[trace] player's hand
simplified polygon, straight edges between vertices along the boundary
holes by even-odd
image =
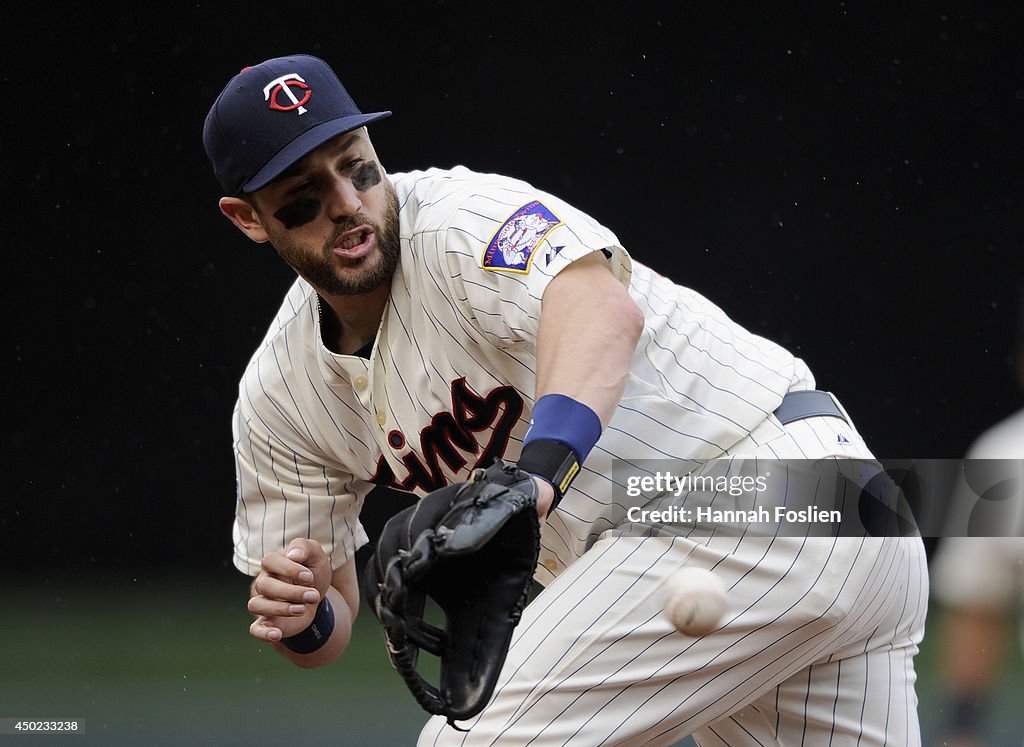
[[[554,487],[548,482],[540,477],[533,476],[533,480],[538,485],[537,509],[538,515],[542,521],[545,520],[552,504],[554,499]]]
[[[275,642],[298,633],[310,625],[319,603],[326,594],[331,582],[332,572],[328,558],[321,545],[316,540],[294,539],[286,548],[265,555],[261,563],[261,571],[252,585],[252,594],[248,603],[248,611],[257,617],[250,627],[250,634],[259,640]]]

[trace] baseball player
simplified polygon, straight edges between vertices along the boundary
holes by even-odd
[[[543,526],[536,578],[545,588],[522,615],[492,699],[479,715],[452,728],[442,716],[430,719],[419,738],[422,745],[669,745],[692,733],[701,744],[919,744],[913,661],[923,630],[928,581],[919,539],[771,537],[636,525],[612,477],[612,460],[671,459],[690,463],[736,457],[817,459],[871,456],[861,437],[833,396],[817,390],[806,364],[778,346],[743,329],[707,300],[633,260],[612,232],[563,200],[518,180],[457,167],[388,175],[365,127],[391,112],[361,113],[329,67],[320,59],[297,55],[265,61],[233,77],[208,112],[203,142],[225,194],[219,208],[249,239],[270,243],[299,276],[242,376],[233,422],[238,488],[234,563],[254,579],[249,606],[252,634],[301,667],[328,664],[348,646],[359,595],[353,555],[368,540],[358,518],[364,499],[376,484],[426,495],[501,457],[534,476]],[[662,616],[658,588],[684,564],[713,570],[729,588],[730,617],[717,632],[697,638],[683,636]]]
[[[948,690],[944,742],[952,747],[975,747],[995,740],[990,712],[1005,667],[1009,632],[1016,618],[1021,631],[1020,643],[1024,647],[1024,619],[1020,614],[1024,595],[1024,494],[1020,487],[1024,464],[1024,408],[984,430],[972,443],[965,458],[972,460],[1007,460],[1005,472],[1016,475],[1016,491],[1001,496],[1000,505],[1009,508],[1001,517],[1007,536],[990,537],[967,536],[970,513],[977,497],[962,477],[955,483],[950,505],[946,537],[940,543],[932,565],[934,598],[939,601],[938,628],[942,642],[940,662]],[[1017,383],[1024,389],[1024,295],[1018,311],[1014,357]]]

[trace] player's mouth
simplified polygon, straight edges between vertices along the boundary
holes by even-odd
[[[363,258],[372,249],[374,242],[374,231],[364,225],[340,235],[332,249],[334,254],[344,259],[355,260]]]

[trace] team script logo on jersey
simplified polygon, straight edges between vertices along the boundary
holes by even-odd
[[[523,206],[510,216],[499,229],[489,243],[483,255],[483,269],[488,270],[520,273],[524,274],[528,272],[534,254],[541,242],[553,228],[561,224],[560,219],[539,201],[533,201]]]
[[[297,110],[299,115],[305,114],[307,110],[304,105],[308,102],[312,94],[312,90],[298,74],[293,73],[284,75],[269,82],[263,89],[265,100],[269,101],[269,107],[273,110],[286,112]],[[291,104],[282,104],[279,98],[282,93],[290,100]],[[293,86],[303,94],[300,99],[293,90]]]
[[[448,482],[444,467],[454,473],[462,472],[473,459],[472,468],[490,466],[496,458],[504,455],[513,431],[520,419],[524,408],[523,397],[511,386],[499,386],[482,396],[473,391],[463,377],[451,383],[451,411],[437,412],[419,434],[419,449],[401,455],[401,461],[408,473],[400,480],[384,456],[379,457],[376,473],[369,480],[376,484],[411,492],[418,490],[428,492],[445,486]],[[398,431],[392,431],[388,436],[389,445],[397,451],[406,448],[406,437]]]

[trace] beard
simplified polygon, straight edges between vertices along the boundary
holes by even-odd
[[[319,252],[314,254],[280,237],[272,242],[280,255],[295,271],[321,293],[340,296],[364,294],[390,282],[396,272],[400,258],[399,204],[397,196],[389,180],[385,178],[382,182],[386,195],[384,214],[381,224],[365,216],[353,216],[338,223],[334,231]],[[344,269],[339,268],[333,250],[343,233],[364,225],[373,231],[377,251]]]

